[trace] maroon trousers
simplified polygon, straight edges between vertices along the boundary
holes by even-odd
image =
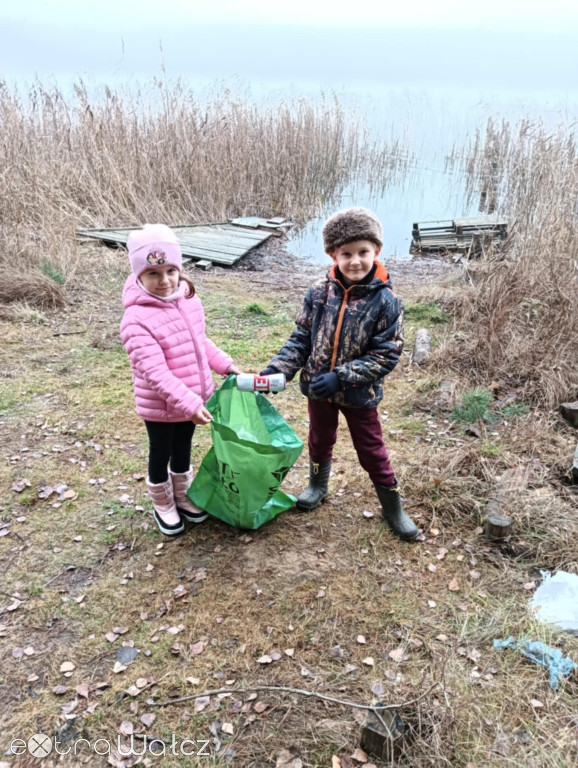
[[[315,463],[330,460],[333,454],[333,447],[336,441],[339,414],[340,410],[345,417],[361,466],[368,474],[374,484],[387,487],[396,486],[396,478],[384,443],[380,420],[376,408],[367,409],[349,408],[324,400],[316,400],[308,399],[308,407],[310,423],[308,440],[309,458]]]

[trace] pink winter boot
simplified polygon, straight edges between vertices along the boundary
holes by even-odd
[[[177,511],[173,497],[173,490],[170,477],[165,483],[154,484],[147,478],[146,482],[154,507],[154,518],[161,532],[168,536],[178,535],[184,531],[185,526]]]
[[[188,471],[184,473],[175,473],[170,471],[172,482],[175,503],[178,512],[183,518],[192,523],[199,523],[205,521],[208,517],[207,513],[201,510],[194,505],[188,497],[186,493],[193,480],[193,471],[191,466]]]

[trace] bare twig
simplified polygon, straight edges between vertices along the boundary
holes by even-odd
[[[196,699],[207,696],[211,696],[228,693],[244,693],[260,691],[281,692],[286,692],[316,698],[349,707],[366,710],[378,711],[406,708],[426,697],[433,690],[440,684],[436,682],[429,689],[419,696],[409,701],[385,705],[367,705],[335,698],[316,692],[284,686],[252,686],[236,689],[228,688],[211,690],[200,693],[161,702],[151,703],[151,706],[162,707]]]

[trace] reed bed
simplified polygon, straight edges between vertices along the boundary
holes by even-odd
[[[75,85],[73,98],[38,82],[24,95],[0,82],[0,128],[3,138],[0,148],[0,223],[3,255],[17,251],[20,264],[27,263],[36,275],[41,260],[56,260],[65,277],[74,267],[74,235],[76,227],[134,225],[153,220],[175,224],[217,221],[244,214],[287,215],[302,224],[339,196],[346,186],[358,182],[382,187],[409,155],[397,141],[390,145],[371,139],[367,129],[342,108],[336,98],[318,102],[299,100],[263,108],[225,92],[216,94],[207,104],[198,100],[193,90],[178,82],[171,84],[158,80],[146,90],[111,90],[107,87],[92,97],[81,80]],[[0,293],[0,301],[11,296]]]
[[[576,329],[578,325],[578,233],[576,229],[576,215],[578,211],[578,159],[574,126],[562,125],[550,131],[540,122],[525,120],[516,125],[505,122],[497,124],[489,120],[485,134],[478,133],[469,151],[452,159],[462,163],[468,173],[468,195],[480,195],[480,210],[505,214],[511,222],[512,242],[505,252],[488,254],[475,270],[471,289],[453,303],[459,322],[468,323],[469,333],[458,342],[448,346],[445,359],[471,372],[478,383],[501,380],[508,385],[520,387],[525,397],[535,403],[551,407],[568,398],[574,399],[578,394],[578,368],[576,364]]]

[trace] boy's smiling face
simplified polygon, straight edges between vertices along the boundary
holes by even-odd
[[[364,279],[372,269],[374,262],[378,257],[381,250],[376,244],[369,240],[359,240],[340,246],[330,254],[344,277],[353,282],[358,282]]]

